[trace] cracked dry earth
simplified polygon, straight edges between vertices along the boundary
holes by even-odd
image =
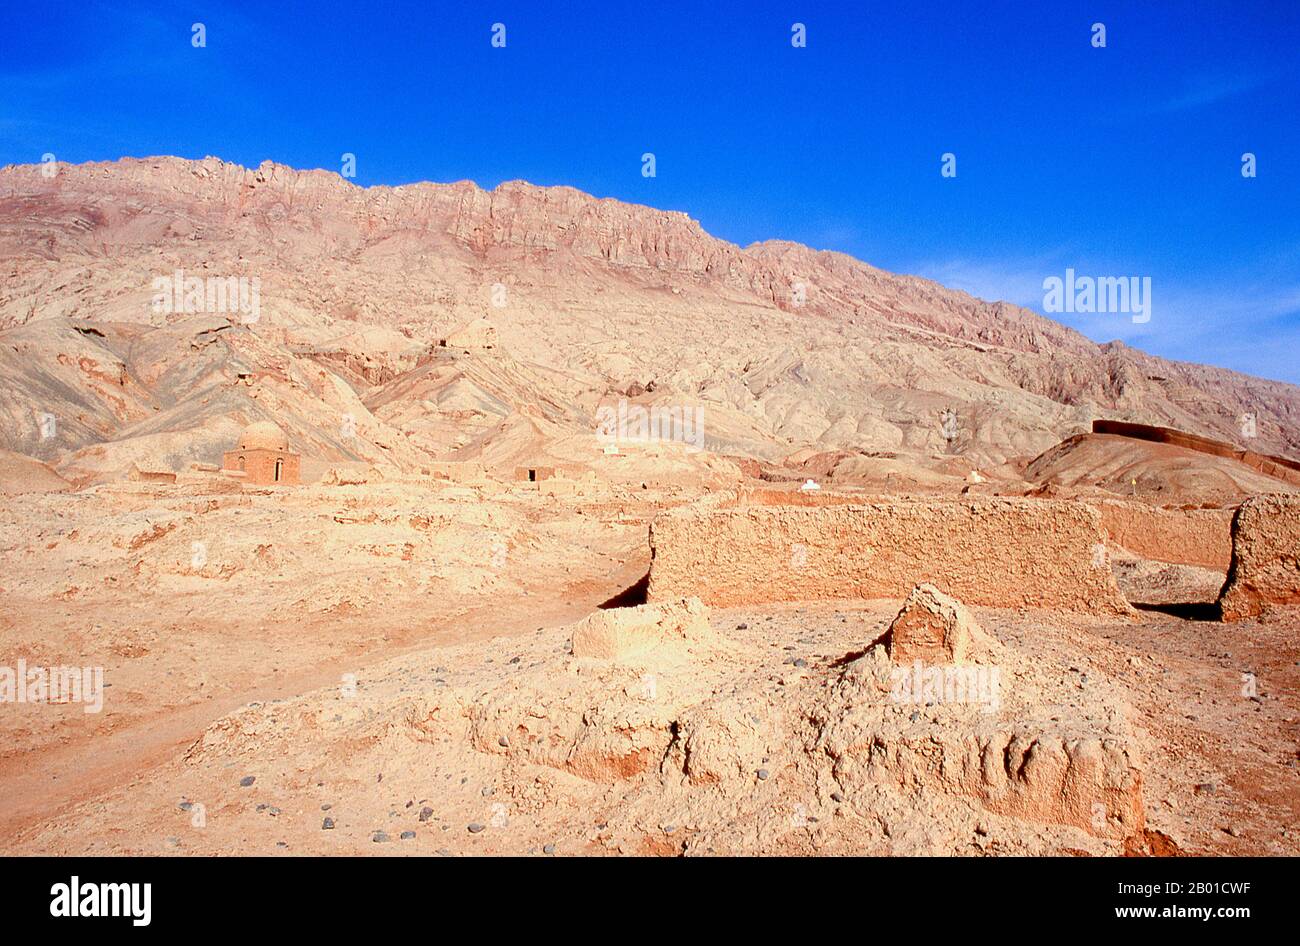
[[[1002,674],[999,711],[939,705],[896,705],[887,700],[888,659],[878,642],[899,606],[883,601],[713,610],[705,633],[622,662],[571,656],[571,626],[559,623],[471,642],[427,647],[366,665],[355,683],[250,703],[211,723],[193,743],[151,766],[119,772],[121,781],[22,828],[4,846],[9,853],[338,854],[1055,854],[1300,854],[1296,611],[1227,626],[1145,611],[1134,621],[972,608],[992,642],[980,661],[996,665]],[[1131,761],[1140,772],[1140,813],[1111,811],[1101,831],[1090,830],[1051,780],[1028,790],[1010,776],[1038,765],[1030,740],[1047,747],[1044,758],[1079,765],[1088,758],[1125,778]],[[972,732],[984,734],[996,757],[991,781],[965,777],[966,748]],[[1254,695],[1243,695],[1242,673],[1254,673]]]

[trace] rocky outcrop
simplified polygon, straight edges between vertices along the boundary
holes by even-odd
[[[452,332],[444,341],[444,347],[471,349],[493,349],[499,345],[497,329],[486,319],[476,319]]]
[[[874,786],[888,786],[919,797],[931,793],[977,799],[986,810],[1011,817],[1078,828],[1096,836],[1120,840],[1140,835],[1145,821],[1141,756],[1122,701],[1113,692],[1092,695],[1099,702],[1089,709],[1010,648],[999,650],[997,662],[986,667],[928,667],[925,673],[959,673],[967,676],[966,685],[953,691],[908,687],[910,675],[924,671],[897,666],[881,646],[875,646],[850,663],[806,712],[816,729],[814,747],[831,759],[834,781],[850,794]]]

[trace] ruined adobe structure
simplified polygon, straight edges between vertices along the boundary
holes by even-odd
[[[1228,443],[1170,428],[1110,420],[1094,420],[1092,427],[1093,433],[1114,435],[1160,443],[1165,443],[1212,455],[1236,460],[1262,473],[1296,485],[1300,485],[1300,462],[1281,456],[1260,454],[1239,448]]]
[[[1084,702],[1072,681],[985,633],[961,602],[928,586],[919,586],[892,622],[886,643],[866,641],[858,656],[789,676],[786,706],[736,697],[736,675],[763,659],[761,652],[713,627],[709,607],[692,598],[596,612],[570,627],[572,671],[559,677],[525,670],[509,690],[487,695],[468,691],[456,699],[458,713],[426,713],[426,719],[470,724],[466,740],[477,752],[506,757],[513,765],[547,765],[602,786],[639,779],[648,802],[661,805],[665,784],[694,820],[733,819],[753,791],[757,771],[770,769],[800,798],[817,797],[809,779],[824,779],[848,795],[871,797],[882,807],[926,812],[938,832],[956,797],[990,812],[1047,826],[1063,824],[1112,841],[1140,836],[1144,823],[1141,758],[1126,705],[1104,677],[1094,679]],[[957,659],[966,670],[999,675],[995,701],[976,699],[973,687],[961,700],[900,683],[922,657]],[[768,795],[768,807],[783,803]],[[938,652],[927,645],[943,639]]]
[[[468,349],[483,349],[490,350],[499,346],[496,327],[485,318],[478,318],[457,329],[440,341],[440,347]]]
[[[242,473],[245,482],[258,485],[296,485],[300,483],[300,456],[290,451],[288,436],[276,425],[269,422],[257,422],[245,428],[241,434],[236,449],[223,454],[223,472]]]
[[[1103,500],[1087,500],[1088,504],[1100,512],[1108,544],[1119,546],[1141,557],[1157,561],[1226,570],[1230,564],[1232,549],[1231,526],[1234,508],[1205,508],[1173,509],[1161,508],[1138,502]]]
[[[175,472],[162,470],[143,470],[133,463],[129,475],[129,479],[134,482],[147,482],[173,484],[178,480]]]
[[[681,510],[656,518],[651,528],[650,601],[696,595],[708,604],[722,607],[759,602],[857,598],[905,598],[918,582],[929,582],[972,605],[1009,608],[1024,607],[1111,614],[1131,614],[1100,551],[1104,544],[1100,512],[1078,502],[999,499],[972,501],[909,501],[804,507],[758,506],[734,509],[700,508]]]
[[[696,598],[673,602],[597,610],[573,626],[571,637],[571,652],[574,657],[622,661],[633,661],[658,652],[675,649],[686,650],[693,646],[709,647],[715,642],[707,607]]]
[[[1289,495],[1264,495],[1250,498],[1240,506],[1232,522],[1232,561],[1220,600],[1223,621],[1235,621],[1258,615],[1269,605],[1300,605],[1300,497]]]

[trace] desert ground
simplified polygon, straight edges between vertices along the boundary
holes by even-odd
[[[164,158],[69,167],[52,183],[31,166],[0,168],[0,666],[100,668],[103,705],[8,698],[0,706],[0,851],[9,854],[717,855],[1300,855],[1300,391],[1291,386],[1097,344],[1035,314],[790,244],[731,247],[684,216],[516,182],[487,193],[468,183],[360,189],[325,173]],[[157,305],[155,281],[180,273],[260,278],[259,310],[182,311]],[[919,685],[932,669],[964,684]]]
[[[268,487],[133,482],[10,496],[4,512],[3,633],[7,651],[33,666],[102,665],[106,687],[100,714],[76,704],[6,705],[0,830],[7,853],[706,854],[710,853],[1033,854],[1297,854],[1300,810],[1300,647],[1293,605],[1227,624],[1212,615],[1227,569],[1155,561],[1109,544],[1104,573],[1135,607],[1129,614],[1093,614],[1033,607],[970,607],[979,640],[1002,677],[998,711],[933,702],[896,704],[878,678],[892,665],[880,641],[904,602],[886,597],[765,601],[700,609],[690,621],[658,618],[660,631],[630,622],[631,639],[592,654],[574,648],[583,620],[687,605],[645,603],[650,522],[706,509],[808,512],[915,504],[981,508],[995,496],[864,497],[852,489],[810,497],[792,484],[659,492],[586,483],[561,498],[537,483],[350,476],[347,484]],[[1022,762],[1050,743],[1069,769],[1080,741],[1119,747],[1125,771],[1080,790],[1085,809],[1051,800],[1064,789],[1050,776],[1041,790]],[[947,772],[992,732],[1024,756],[997,794]],[[1092,827],[1094,797],[1131,820]],[[998,549],[970,568],[998,582]],[[795,560],[792,573],[824,566]],[[1029,801],[1006,802],[1022,786]]]

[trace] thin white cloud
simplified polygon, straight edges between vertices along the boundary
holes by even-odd
[[[1056,254],[1039,258],[1010,261],[983,261],[955,258],[939,261],[924,261],[913,264],[903,271],[936,281],[945,286],[963,291],[982,300],[991,302],[1004,301],[1030,308],[1041,308],[1044,277],[1060,272],[1060,267],[1054,262]]]
[[[1153,110],[1167,112],[1185,111],[1219,103],[1267,84],[1272,80],[1269,76],[1200,76],[1187,81],[1182,91],[1154,104]]]
[[[954,258],[938,262],[920,262],[905,270],[989,301],[1007,301],[1031,309],[1098,341],[1117,340],[1163,357],[1221,366],[1264,377],[1300,384],[1300,286],[1292,266],[1276,265],[1295,256],[1283,253],[1235,273],[1225,274],[1211,284],[1152,274],[1151,319],[1144,323],[1134,323],[1129,315],[1113,313],[1045,313],[1043,281],[1047,276],[1063,276],[1068,265],[1081,275],[1126,275],[1132,271],[1083,261],[1063,264],[1062,259],[1079,255],[1056,251],[1040,256],[994,261]]]

